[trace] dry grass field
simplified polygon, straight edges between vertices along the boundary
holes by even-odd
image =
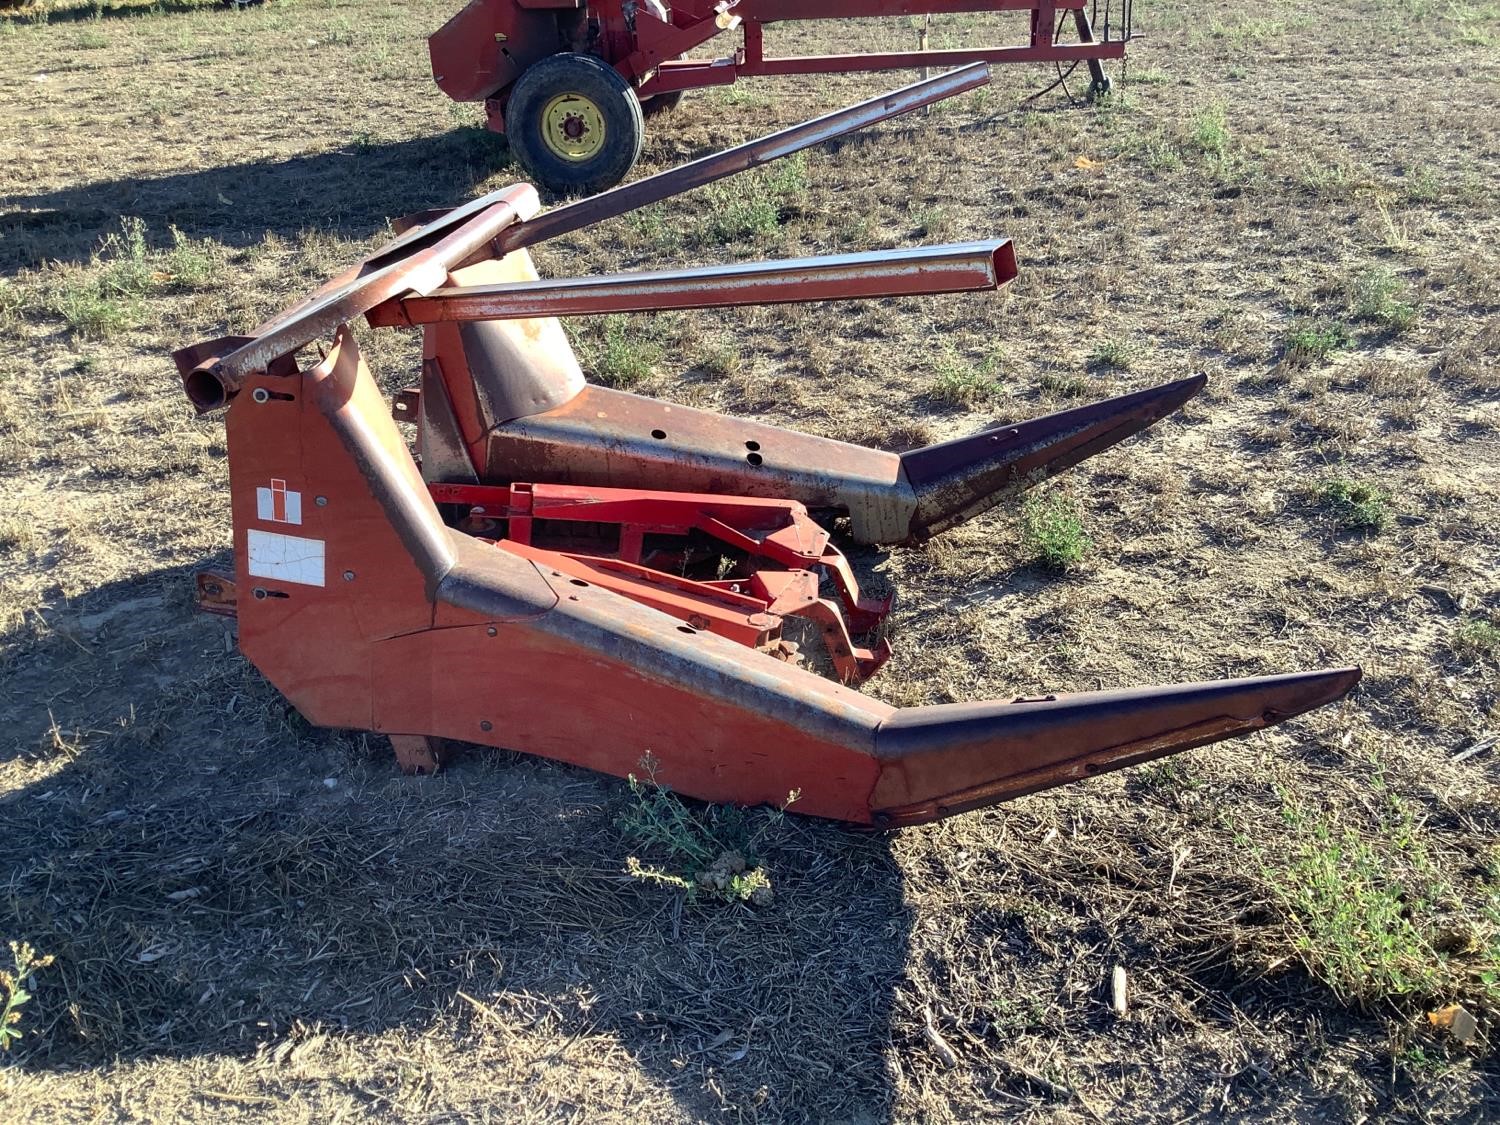
[[[905,705],[1361,663],[1367,676],[1350,700],[1269,732],[922,829],[877,836],[764,811],[735,816],[519,755],[475,753],[435,780],[399,777],[381,740],[308,728],[231,648],[221,623],[190,611],[191,571],[229,549],[223,424],[195,419],[171,372],[170,348],[249,327],[385,237],[387,217],[465,200],[512,179],[504,145],[430,85],[423,40],[453,3],[299,0],[236,8],[16,8],[0,19],[0,932],[56,959],[35,972],[0,1071],[0,1121],[211,1120],[942,1122],[987,1119],[1493,1120],[1500,1115],[1500,693],[1500,7],[1491,0],[1363,0],[1350,8],[1165,0],[1139,5],[1129,68],[1104,105],[1070,102],[1041,67],[1000,69],[990,89],[540,249],[539,268],[557,274],[1011,236],[1024,273],[1001,295],[611,319],[570,325],[594,379],[893,449],[1204,371],[1211,386],[1180,415],[1052,484],[1031,505],[992,515],[923,549],[857,557],[871,584],[898,588],[897,657],[866,690]],[[909,80],[889,77],[757,82],[695,96],[651,127],[642,175]],[[639,829],[653,811],[708,841],[749,838],[775,889],[769,905],[729,904],[632,877],[626,861],[682,869],[683,847]],[[392,388],[414,381],[414,337],[364,332],[372,364]],[[850,23],[806,27],[804,47],[878,43],[882,28]],[[1433,1024],[1427,1013],[1456,1002],[1479,1019],[1470,1043]],[[987,19],[940,18],[936,46],[993,34]],[[1114,967],[1130,982],[1127,1012],[1110,1008]]]

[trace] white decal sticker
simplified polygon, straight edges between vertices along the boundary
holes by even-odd
[[[248,529],[248,572],[252,576],[320,587],[325,586],[325,541]]]
[[[285,480],[272,478],[269,488],[263,487],[257,488],[257,518],[266,521],[301,525],[302,521],[301,510],[301,494],[297,491],[288,491]]]

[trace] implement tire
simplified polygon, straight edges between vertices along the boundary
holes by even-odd
[[[513,154],[536,183],[560,194],[590,194],[617,185],[629,172],[641,154],[644,136],[642,106],[629,84],[609,65],[593,55],[563,53],[547,57],[526,70],[516,82],[505,109],[506,131]]]

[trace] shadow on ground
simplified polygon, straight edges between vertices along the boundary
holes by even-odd
[[[10,686],[0,722],[14,737],[0,749],[0,766],[23,780],[0,799],[1,936],[26,939],[58,959],[39,979],[18,1064],[48,1071],[162,1057],[245,1056],[314,1029],[438,1037],[445,1058],[462,1038],[490,1033],[485,1010],[508,1013],[519,1003],[550,1012],[557,1046],[579,1036],[612,1038],[695,1119],[738,1106],[770,1119],[885,1121],[892,1098],[885,1059],[893,994],[907,963],[909,915],[886,839],[765,812],[761,841],[777,898],[765,908],[692,900],[625,875],[627,855],[653,859],[617,822],[633,798],[623,784],[580,770],[502,753],[474,753],[435,779],[401,778],[382,739],[309,729],[238,655],[227,651],[224,625],[189,608],[190,573],[180,568],[92,592],[51,619],[49,636],[16,644],[0,671]],[[498,1098],[516,1078],[497,1071],[487,1082]]]
[[[23,12],[19,3],[11,7],[10,18],[14,23],[23,20],[39,22],[51,25],[114,19],[132,19],[199,12],[211,6],[203,0],[152,0],[150,4],[108,3],[103,0],[92,0],[87,3],[49,4],[45,11]],[[234,3],[230,0],[223,6],[248,7],[249,3]],[[250,0],[256,4],[261,0]]]
[[[49,262],[84,262],[125,215],[143,219],[153,242],[170,246],[172,226],[191,238],[209,238],[232,247],[252,246],[270,234],[289,239],[313,230],[350,238],[365,238],[387,229],[388,219],[422,209],[461,203],[474,196],[476,186],[511,163],[504,139],[477,127],[466,127],[446,133],[397,142],[363,144],[276,161],[258,161],[182,172],[154,179],[127,177],[0,199],[0,275]]]

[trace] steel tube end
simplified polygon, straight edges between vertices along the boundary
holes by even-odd
[[[228,386],[222,375],[222,368],[218,363],[200,365],[187,372],[183,377],[183,387],[188,398],[200,413],[206,413],[225,405],[234,389]]]

